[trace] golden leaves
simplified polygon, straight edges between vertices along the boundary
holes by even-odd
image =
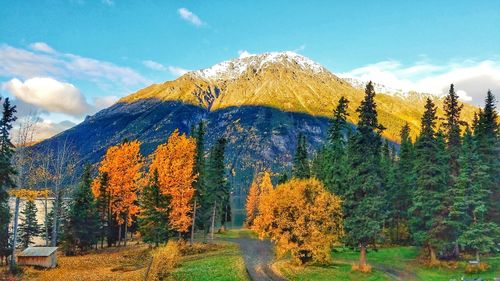
[[[123,224],[126,221],[129,225],[133,222],[129,218],[137,214],[139,209],[136,203],[137,199],[137,192],[143,184],[143,158],[140,152],[140,142],[136,140],[110,147],[107,151],[98,170],[100,174],[107,173],[109,179],[108,186],[108,190],[110,198],[110,204],[111,210],[119,224]],[[92,189],[96,197],[101,196],[99,189],[99,180],[97,177],[92,184]]]
[[[192,221],[190,214],[192,211],[191,201],[194,195],[195,190],[192,186],[193,181],[197,178],[193,174],[194,160],[196,148],[196,144],[194,139],[179,134],[178,130],[175,130],[170,136],[165,144],[159,145],[153,155],[153,159],[149,169],[151,177],[155,169],[158,173],[158,178],[161,192],[165,195],[170,196],[171,200],[169,219],[171,227],[175,230],[180,232],[184,232],[188,231]]]
[[[275,189],[270,189],[269,193],[260,195],[259,214],[255,219],[253,228],[261,238],[267,236],[277,243],[278,254],[291,253],[294,261],[301,264],[309,261],[322,262],[330,262],[330,249],[334,244],[339,242],[344,232],[342,221],[341,201],[338,196],[328,193],[320,182],[315,179],[294,179],[286,183],[280,185]]]
[[[16,197],[22,199],[28,200],[28,201],[32,202],[39,197],[48,197],[49,195],[49,190],[45,189],[41,190],[27,189],[13,189],[8,192],[10,196]]]

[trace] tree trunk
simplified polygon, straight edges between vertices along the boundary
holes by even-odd
[[[128,245],[127,244],[127,238],[128,222],[128,215],[125,221],[124,238],[124,246]]]
[[[439,263],[436,255],[435,249],[430,245],[428,246],[430,258],[430,265],[435,265]]]
[[[123,225],[119,224],[119,231],[118,235],[119,233],[118,238],[118,246],[121,246],[121,234],[122,230],[121,232],[122,226]]]
[[[197,202],[197,198],[195,198],[194,205],[193,214],[191,230],[190,244],[192,245],[194,241],[195,224],[196,220],[196,216]]]
[[[13,225],[13,236],[11,260],[10,259],[9,267],[11,271],[13,270],[16,263],[15,254],[16,245],[17,241],[17,233],[19,212],[20,198],[16,197],[15,205],[14,220]]]
[[[211,227],[211,240],[215,239],[214,238],[215,219],[216,211],[216,202],[217,204],[216,200],[214,203],[212,216]]]
[[[361,268],[364,268],[366,265],[366,246],[362,244],[360,244],[360,257],[359,264]]]
[[[479,250],[476,250],[476,260],[478,263],[479,265],[480,261],[480,255]]]
[[[56,247],[57,242],[58,222],[59,209],[60,209],[59,203],[59,199],[60,195],[58,189],[59,188],[56,188],[55,193],[55,201],[53,205],[54,210],[53,221],[52,235],[51,244],[52,247]]]
[[[49,238],[48,221],[48,199],[46,195],[44,203],[44,217],[45,235],[45,246],[48,247],[49,245]]]

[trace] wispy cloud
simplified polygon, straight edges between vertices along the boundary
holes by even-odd
[[[4,44],[0,46],[0,76],[7,77],[14,77],[26,79],[34,77],[50,77],[86,79],[101,84],[109,84],[130,86],[145,85],[151,82],[137,72],[130,68],[126,67],[118,66],[112,63],[84,57],[74,54],[58,52],[45,43],[39,42],[31,45],[30,47],[38,51],[36,53],[25,49],[17,48]]]
[[[345,73],[340,73],[339,76],[344,77],[350,77],[366,81],[370,80],[389,87],[395,89],[406,91],[414,90],[420,92],[429,93],[442,96],[447,93],[450,84],[454,84],[461,99],[476,105],[482,105],[486,92],[489,88],[495,93],[500,94],[500,60],[484,60],[478,61],[474,60],[456,61],[444,64],[435,64],[425,61],[415,63],[411,65],[405,65],[398,61],[394,60],[387,60],[357,68]]]
[[[149,60],[144,60],[142,63],[147,67],[153,70],[162,71],[167,71],[167,68],[163,65],[162,64],[155,61]]]
[[[174,76],[176,77],[181,76],[188,72],[190,70],[175,66],[165,66],[162,64],[158,62],[150,60],[144,60],[143,63],[145,66],[153,70],[159,71],[168,72]]]
[[[115,4],[116,3],[112,0],[102,0],[101,2],[106,5],[109,6],[114,6]]]
[[[37,42],[30,44],[30,48],[36,51],[38,51],[52,54],[55,53],[55,50],[47,44],[43,42]]]
[[[204,25],[204,22],[195,14],[186,8],[182,8],[178,9],[178,12],[182,19],[183,19],[198,27]]]
[[[302,51],[306,48],[306,44],[303,44],[301,45],[297,48],[292,51],[298,53]]]
[[[174,66],[170,66],[169,65],[168,70],[172,75],[177,76],[181,76],[188,72],[189,72],[189,70],[179,67]]]

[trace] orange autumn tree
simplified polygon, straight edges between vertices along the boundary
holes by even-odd
[[[149,169],[150,173],[157,171],[160,190],[163,194],[170,197],[170,203],[169,222],[172,229],[180,233],[184,233],[188,231],[192,222],[191,213],[193,210],[192,201],[195,190],[192,183],[196,180],[197,175],[193,175],[196,146],[195,140],[183,134],[179,134],[178,130],[175,130],[170,136],[165,144],[159,145],[153,155],[153,159]]]
[[[328,192],[318,180],[313,179],[294,179],[278,186],[267,194],[263,194],[260,199],[259,214],[255,219],[253,229],[258,233],[260,238],[268,237],[276,243],[278,256],[290,253],[295,263],[302,264],[309,262],[327,263],[331,261],[331,247],[339,242],[344,233],[340,198]]]
[[[133,217],[138,213],[139,209],[137,205],[137,193],[142,185],[143,175],[143,157],[140,152],[140,142],[136,140],[123,143],[109,148],[100,164],[99,171],[99,175],[107,174],[108,179],[109,207],[120,228],[119,235],[119,244],[121,239],[121,227],[125,225],[125,232],[127,231],[127,227],[131,225]],[[97,177],[92,184],[92,189],[95,197],[106,196],[106,194],[101,194],[100,183],[100,177]]]
[[[246,223],[247,227],[252,225],[254,220],[257,215],[259,200],[260,192],[258,184],[256,180],[257,179],[254,179],[251,184],[248,195],[247,196],[245,208],[247,217],[246,218]]]

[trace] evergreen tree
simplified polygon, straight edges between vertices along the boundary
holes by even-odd
[[[462,123],[460,120],[460,114],[464,104],[459,104],[458,96],[455,91],[453,83],[451,84],[449,92],[444,101],[444,105],[445,121],[443,124],[445,131],[447,148],[449,156],[451,177],[452,185],[454,178],[458,176],[459,171],[458,158],[460,153],[461,139],[461,131],[460,126]]]
[[[166,243],[169,237],[169,223],[168,216],[170,200],[166,196],[161,193],[158,180],[158,172],[155,170],[149,184],[143,189],[140,200],[142,207],[141,206],[142,211],[139,217],[139,231],[144,242],[155,245],[156,247],[161,243]]]
[[[10,217],[8,201],[9,197],[7,190],[15,186],[13,177],[16,173],[11,161],[14,153],[14,146],[11,141],[10,135],[10,131],[12,128],[12,123],[17,119],[14,115],[16,112],[16,107],[11,105],[9,98],[5,98],[3,105],[2,117],[0,121],[0,250],[6,250],[10,248],[9,243],[9,234],[8,230],[10,221]]]
[[[444,139],[441,133],[436,133],[435,129],[436,123],[436,109],[434,103],[428,98],[426,102],[425,109],[421,122],[421,130],[415,145],[415,160],[414,164],[415,178],[415,189],[412,197],[413,201],[410,210],[410,225],[412,230],[413,238],[416,242],[426,247],[430,255],[431,263],[436,263],[437,259],[436,250],[441,247],[446,239],[445,227],[446,209],[443,204],[447,184],[448,166],[448,160],[445,153],[445,148]]]
[[[194,183],[195,190],[195,199],[197,207],[196,214],[195,223],[195,227],[203,229],[204,225],[210,219],[211,211],[210,197],[207,193],[206,180],[206,175],[205,146],[205,126],[203,121],[199,121],[198,126],[194,127],[192,136],[196,139],[196,148],[195,163],[193,171],[194,174],[198,175],[197,179]]]
[[[400,134],[401,141],[399,159],[395,164],[396,171],[394,175],[395,180],[391,190],[389,192],[390,196],[389,200],[393,211],[391,215],[393,223],[393,227],[395,227],[395,242],[398,243],[404,242],[409,237],[402,237],[403,233],[408,226],[408,210],[411,205],[411,195],[414,190],[414,183],[415,177],[413,169],[413,158],[414,160],[413,144],[410,135],[410,128],[408,124],[405,124],[402,128]]]
[[[380,163],[382,180],[382,184],[383,188],[381,192],[382,192],[384,206],[382,211],[385,211],[384,217],[384,221],[383,226],[387,232],[389,230],[389,236],[383,237],[387,240],[391,240],[395,243],[392,233],[396,225],[395,216],[396,211],[393,202],[393,198],[394,194],[391,192],[395,191],[395,185],[396,175],[394,153],[392,147],[386,139],[383,143],[381,147],[381,158]]]
[[[19,243],[21,247],[26,248],[29,246],[35,242],[32,240],[40,234],[41,228],[36,217],[37,210],[36,205],[34,201],[28,200],[25,204],[23,209],[21,212],[21,217],[19,227]]]
[[[485,184],[491,192],[490,199],[488,203],[489,207],[489,212],[488,217],[493,221],[500,225],[500,204],[497,203],[500,202],[500,134],[499,125],[497,120],[498,114],[496,108],[496,103],[495,98],[491,91],[488,91],[485,101],[485,105],[483,109],[479,114],[479,119],[476,127],[474,131],[474,136],[477,142],[479,157],[488,168],[489,172]]]
[[[347,240],[348,244],[360,247],[360,265],[363,269],[366,265],[366,249],[369,244],[373,244],[378,239],[381,232],[381,228],[384,218],[383,184],[382,173],[380,166],[380,159],[381,133],[384,128],[378,121],[375,100],[374,102],[375,92],[371,82],[366,86],[364,99],[357,110],[359,114],[359,120],[357,126],[357,132],[350,137],[348,145],[348,170],[347,179],[343,196],[344,215],[345,217],[344,223],[347,234]]]
[[[219,213],[223,228],[225,223],[231,219],[230,212],[230,187],[227,182],[226,175],[226,171],[224,162],[224,158],[226,141],[224,138],[220,138],[215,145],[211,148],[206,170],[206,182],[207,194],[209,194],[208,198],[212,212],[210,219],[215,221],[214,212],[215,216]],[[204,229],[208,230],[208,224]]]
[[[460,174],[456,181],[453,195],[454,201],[449,214],[450,221],[457,231],[458,235],[458,242],[463,246],[474,250],[479,262],[479,254],[495,249],[495,244],[500,236],[500,230],[497,224],[487,221],[488,199],[491,192],[488,188],[488,166],[484,164],[478,153],[475,140],[473,140],[472,133],[467,129],[464,136],[462,150],[459,160],[460,167]]]
[[[98,240],[99,230],[99,215],[91,188],[92,181],[90,165],[86,165],[83,172],[81,183],[74,192],[72,201],[69,208],[67,222],[64,227],[64,232],[63,236],[64,242],[64,246],[66,254],[73,255],[77,253],[83,253],[91,249],[92,245],[96,244]]]
[[[102,249],[104,245],[104,239],[109,232],[108,227],[110,227],[110,210],[109,206],[110,202],[110,194],[108,189],[108,185],[109,179],[108,174],[105,172],[99,175],[99,194],[104,194],[104,196],[99,196],[96,200],[96,206],[99,219],[99,232],[101,247]]]
[[[338,102],[338,104],[333,113],[333,117],[330,121],[330,126],[328,132],[327,142],[323,151],[324,159],[322,167],[323,169],[323,176],[322,180],[329,191],[335,194],[343,195],[346,170],[346,140],[343,133],[348,129],[347,118],[349,114],[347,112],[349,102],[345,97],[341,97]]]
[[[283,173],[279,176],[277,184],[282,184],[288,181],[289,179],[288,174],[285,172]]]
[[[306,136],[300,133],[298,135],[296,152],[294,158],[293,162],[292,173],[293,177],[302,179],[310,177],[310,170],[307,152]]]

